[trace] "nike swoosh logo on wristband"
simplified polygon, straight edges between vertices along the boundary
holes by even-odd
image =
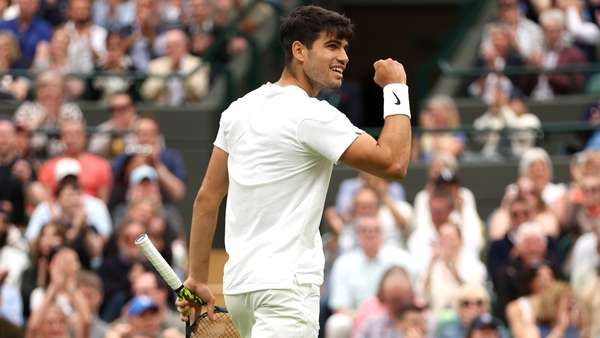
[[[400,105],[401,103],[398,97],[395,93],[396,92],[392,92],[392,93],[395,97],[397,100],[396,104],[395,102],[394,104],[396,105]]]

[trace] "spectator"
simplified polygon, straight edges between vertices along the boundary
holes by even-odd
[[[35,82],[35,101],[25,101],[16,110],[13,118],[18,125],[31,132],[39,128],[50,130],[58,130],[61,122],[66,121],[83,121],[83,115],[78,105],[74,103],[66,102],[67,96],[64,85],[64,80],[59,72],[51,71],[47,71],[38,75]],[[63,152],[63,147],[60,141],[53,137],[49,137],[43,132],[32,134],[31,145],[34,154],[38,157],[45,158],[55,156]]]
[[[176,328],[183,334],[185,334],[185,325],[180,321],[179,313],[167,307],[169,292],[173,292],[160,275],[154,271],[148,271],[136,276],[132,283],[132,292],[134,297],[147,296],[153,299],[157,305],[158,309],[158,319],[160,322],[160,330],[163,331],[170,328]]]
[[[164,147],[164,139],[160,129],[160,124],[157,119],[149,115],[146,115],[139,118],[134,128],[135,132],[136,140],[139,145],[150,146],[149,154],[152,159],[152,163],[158,174],[162,195],[166,200],[176,202],[181,200],[185,195],[186,189],[184,184],[186,175],[186,169],[182,158],[177,150]],[[124,164],[128,158],[128,154],[120,154],[113,162],[113,174],[115,179],[121,175],[125,167]]]
[[[32,313],[27,325],[27,337],[36,337],[36,333],[40,332],[43,337],[48,324],[48,309],[54,305],[64,314],[69,314],[69,320],[65,323],[74,333],[75,337],[89,337],[90,328],[92,317],[85,298],[76,287],[76,277],[80,267],[76,253],[72,249],[66,248],[59,248],[50,260],[48,284],[43,287],[39,287],[31,294],[31,307]]]
[[[33,167],[33,164],[19,156],[16,141],[16,137],[17,127],[11,120],[0,117],[0,187],[0,208],[10,212],[10,222],[23,228],[26,224],[26,218],[27,214],[26,209],[27,202],[36,205],[46,198],[45,191],[41,189],[41,185],[37,180],[36,172]]]
[[[558,184],[552,183],[553,175],[553,166],[550,158],[547,152],[541,148],[531,148],[524,152],[519,162],[519,176],[527,176],[533,180],[537,191],[541,192],[541,196],[544,203],[552,209],[556,201],[566,193],[566,187],[562,184]]]
[[[52,37],[49,43],[43,41],[38,44],[36,50],[36,55],[31,68],[32,72],[38,74],[47,71],[53,71],[65,76],[64,83],[64,89],[68,98],[75,99],[81,97],[85,89],[85,84],[81,79],[66,75],[70,73],[80,73],[84,72],[79,61],[69,54],[70,38],[68,33],[62,26],[54,30]]]
[[[480,98],[489,105],[494,103],[494,99],[495,91],[500,90],[504,92],[509,92],[518,87],[519,79],[516,75],[505,75],[502,73],[506,67],[517,66],[522,66],[524,62],[522,57],[516,49],[511,45],[511,33],[509,27],[503,23],[494,23],[489,25],[487,31],[490,43],[482,46],[481,55],[475,63],[475,67],[483,67],[490,72],[483,75],[473,82],[468,88],[470,94],[474,97]]]
[[[567,200],[567,209],[565,219],[564,230],[573,234],[577,237],[582,234],[589,232],[596,227],[600,225],[600,214],[597,212],[600,211],[600,176],[596,175],[585,175],[579,181],[579,190],[580,194],[574,193],[564,195]]]
[[[538,308],[540,300],[540,294],[548,287],[556,281],[556,267],[549,261],[544,261],[539,264],[532,266],[525,276],[523,282],[521,296],[507,305],[506,310],[507,323],[514,338],[527,338],[528,327],[535,324],[536,315],[533,310]]]
[[[433,247],[439,240],[439,228],[445,223],[450,222],[458,225],[461,230],[463,243],[461,250],[465,255],[469,255],[476,259],[479,257],[480,251],[483,245],[482,235],[479,229],[475,232],[469,227],[463,225],[461,220],[454,221],[451,216],[455,208],[455,199],[453,194],[447,190],[437,189],[431,195],[429,202],[429,207],[431,218],[431,223],[426,226],[415,225],[417,230],[412,233],[408,239],[407,247],[417,267],[419,274],[423,273],[427,268],[433,256]]]
[[[557,281],[544,290],[540,296],[540,300],[536,309],[536,325],[530,327],[527,337],[541,337],[539,338],[552,337],[576,338],[580,337],[579,333],[583,331],[581,312],[577,310],[578,306],[573,291],[569,285],[565,282]]]
[[[58,223],[66,229],[67,245],[76,250],[82,265],[88,269],[97,269],[101,261],[103,248],[105,243],[112,232],[112,227],[106,207],[101,200],[87,196],[82,196],[76,175],[68,175],[61,179],[56,191],[56,203],[50,203],[44,202],[37,207],[32,216],[28,227],[25,236],[30,242],[38,236],[41,225],[52,221]]]
[[[528,58],[534,50],[541,48],[543,38],[542,31],[539,25],[531,20],[522,15],[518,0],[498,0],[498,18],[497,22],[501,22],[507,25],[510,33],[510,42],[513,48],[524,58]],[[482,46],[488,46],[491,44],[489,31],[493,25],[491,22],[484,27],[482,39]]]
[[[46,186],[51,195],[53,195],[60,180],[65,174],[64,170],[68,169],[68,172],[77,176],[82,188],[83,192],[87,195],[99,198],[106,203],[109,199],[110,193],[113,185],[112,176],[112,171],[110,165],[106,159],[86,152],[86,147],[87,139],[84,122],[79,121],[70,121],[61,123],[60,134],[60,138],[65,148],[64,155],[57,156],[45,162],[40,172],[40,182]],[[67,167],[59,166],[59,163],[69,163]],[[75,160],[77,163],[73,161],[63,161],[64,159]]]
[[[109,32],[106,38],[106,47],[107,51],[105,60],[102,60],[102,64],[96,70],[103,74],[95,77],[92,81],[92,86],[98,97],[98,103],[101,105],[107,105],[114,95],[132,91],[135,81],[134,77],[122,74],[133,70],[132,62],[123,49],[123,39],[118,32]]]
[[[160,328],[159,311],[158,305],[151,297],[145,296],[137,296],[129,302],[126,308],[125,315],[127,323],[123,324],[118,324],[113,331],[109,332],[111,338],[126,338],[131,336],[136,337],[136,333],[143,332],[152,337],[157,337],[161,332]]]
[[[456,293],[462,284],[473,284],[484,285],[487,276],[485,266],[481,261],[461,252],[462,241],[460,229],[455,225],[451,223],[444,223],[438,228],[439,240],[434,246],[432,258],[426,271],[422,273],[417,284],[417,288],[422,297],[427,301],[433,317],[436,318],[441,313],[443,309],[451,307]]]
[[[427,169],[427,180],[423,189],[416,194],[414,202],[415,212],[415,226],[424,223],[418,219],[425,217],[429,217],[428,212],[430,195],[436,188],[436,183],[440,176],[441,169],[447,168],[457,175],[459,170],[457,159],[452,154],[445,152],[437,152],[432,158]],[[467,187],[460,187],[459,192],[463,201],[463,205],[476,202],[473,194]],[[475,208],[473,203],[473,208]]]
[[[458,158],[463,152],[467,138],[465,134],[461,132],[446,131],[440,132],[430,132],[426,131],[421,135],[415,135],[413,142],[413,146],[411,158],[415,160],[422,160],[429,163],[436,152],[447,152]],[[460,118],[458,110],[454,101],[451,97],[444,95],[436,95],[428,100],[427,106],[419,115],[419,125],[424,129],[455,129],[460,127]]]
[[[92,16],[93,22],[110,32],[119,32],[130,29],[132,28],[136,17],[136,2],[128,0],[124,1],[104,0],[95,0],[92,5]]]
[[[350,334],[357,310],[364,300],[376,294],[377,290],[377,284],[387,269],[393,265],[397,265],[407,269],[413,280],[416,272],[410,256],[405,250],[382,244],[381,227],[377,218],[372,216],[358,218],[355,222],[361,248],[353,250],[341,256],[334,262],[331,274],[331,293],[329,301],[329,305],[334,314],[327,320],[339,325],[326,324],[326,327],[335,326],[326,334],[337,338],[342,331]]]
[[[365,323],[373,321],[383,324],[388,323],[390,319],[395,319],[401,308],[407,306],[414,305],[418,301],[414,296],[410,278],[405,270],[397,266],[392,266],[386,272],[381,279],[376,296],[370,297],[363,301],[356,314],[353,330],[352,331],[354,336],[359,332],[363,332]]]
[[[482,313],[473,320],[466,336],[468,338],[496,338],[500,337],[500,333],[502,328],[502,324],[499,320],[488,313]]]
[[[30,67],[35,57],[36,47],[40,41],[49,41],[53,30],[52,26],[44,20],[35,16],[40,6],[40,0],[18,0],[19,14],[17,18],[9,21],[0,21],[0,30],[7,29],[15,33],[20,44],[20,48],[22,56],[18,64],[18,68],[26,69]]]
[[[114,216],[115,208],[119,205],[127,202],[127,192],[129,188],[129,182],[132,171],[139,166],[144,165],[153,166],[152,158],[149,156],[150,152],[148,147],[140,146],[136,144],[132,144],[131,146],[127,146],[125,151],[126,155],[125,163],[123,169],[115,180],[115,184],[110,197],[108,205],[109,210]]]
[[[21,287],[21,292],[24,306],[23,309],[23,314],[27,319],[30,314],[30,303],[31,293],[38,287],[43,287],[47,285],[48,275],[48,270],[51,256],[53,253],[53,248],[57,248],[66,244],[66,239],[65,232],[62,226],[54,223],[48,223],[41,228],[40,235],[31,245],[31,257],[32,265],[23,272],[23,281]]]
[[[15,68],[16,63],[20,60],[21,54],[19,44],[13,32],[5,29],[0,31],[0,73],[8,72]],[[30,85],[30,81],[24,77],[20,77],[14,78],[10,73],[2,76],[0,83],[0,99],[21,101],[26,98]]]
[[[564,13],[558,9],[549,9],[540,14],[539,21],[543,29],[544,37],[544,47],[540,50],[533,52],[527,63],[531,67],[541,68],[545,70],[552,70],[557,67],[571,65],[583,64],[587,61],[582,51],[575,47],[568,46],[563,43],[563,39],[565,23]],[[580,72],[572,74],[564,73],[550,73],[534,74],[523,77],[521,87],[526,94],[535,100],[551,100],[557,95],[579,92],[583,89],[584,74]]]
[[[23,337],[22,331],[20,327],[16,325],[12,322],[4,318],[0,317],[0,332],[4,333],[3,334],[3,337],[8,338],[19,338]],[[3,300],[1,296],[0,298],[0,306],[1,308],[3,304]]]
[[[135,144],[134,126],[138,118],[137,110],[131,95],[125,92],[120,92],[111,96],[109,101],[110,117],[107,121],[101,124],[96,127],[96,133],[91,136],[87,149],[90,153],[110,159],[123,152],[129,144]],[[120,132],[123,134],[113,134],[113,132]],[[113,35],[112,32],[109,37]]]
[[[14,243],[20,246],[15,247],[8,242],[10,225],[9,214],[8,212],[0,208],[0,282],[5,283],[14,287],[19,288],[21,284],[23,272],[29,267],[30,263],[28,252],[23,250],[22,246],[17,243]],[[12,237],[16,234],[10,230]]]
[[[100,311],[100,317],[107,322],[112,322],[120,316],[122,307],[128,302],[131,289],[131,284],[128,275],[135,263],[137,263],[143,254],[134,243],[135,239],[146,232],[146,225],[138,221],[125,221],[116,232],[116,240],[117,252],[105,256],[98,272],[103,282],[105,299]]]
[[[356,336],[362,338],[375,337],[396,337],[421,338],[425,337],[426,331],[426,324],[422,309],[414,305],[405,305],[398,312],[384,319],[375,320],[367,322],[362,331]]]
[[[507,213],[509,218],[508,225],[508,229],[501,238],[492,240],[487,255],[487,263],[488,275],[492,278],[496,276],[502,264],[510,257],[514,247],[516,235],[521,224],[534,221],[534,213],[532,207],[528,203],[526,199],[521,196],[518,196],[509,202]],[[562,263],[562,256],[557,238],[555,238],[546,234],[548,249],[546,259],[558,264]],[[493,217],[496,218],[496,214],[503,212],[498,210]]]
[[[149,75],[164,76],[162,77],[151,77],[145,80],[141,89],[141,93],[145,100],[176,106],[180,105],[185,101],[199,101],[208,93],[209,87],[209,75],[210,69],[207,64],[203,64],[203,60],[188,53],[188,40],[184,32],[179,29],[175,29],[165,32],[166,56],[152,61],[149,66],[148,71]],[[172,75],[169,79],[163,77]]]
[[[593,16],[599,15],[593,11],[590,13],[584,13],[586,4],[584,1],[578,0],[557,0],[555,6],[565,12],[565,28],[569,35],[573,37],[574,41],[585,50],[587,49],[594,50],[600,36],[600,29],[597,24],[591,20],[586,19],[586,14]],[[596,59],[590,54],[587,59],[591,62]]]
[[[190,22],[187,28],[187,34],[190,40],[190,53],[195,56],[202,57],[213,45],[216,40],[223,32],[223,27],[215,26],[212,15],[214,6],[212,2],[208,0],[190,0],[191,14]],[[220,63],[225,64],[228,62],[230,57],[226,43],[222,43],[219,47],[218,45],[213,55]]]
[[[17,18],[19,14],[19,8],[17,3],[12,1],[13,0],[2,0],[4,1],[0,1],[0,19],[4,21],[7,21],[12,20]]]
[[[600,265],[589,265],[573,272],[571,280],[571,284],[579,299],[582,306],[582,310],[588,320],[590,337],[596,337],[600,332],[600,301],[599,294],[597,291],[600,286]],[[600,250],[599,249],[596,256],[600,256]]]
[[[528,222],[520,225],[515,237],[515,245],[513,249],[513,255],[503,262],[499,270],[492,279],[497,298],[497,307],[496,305],[497,316],[506,323],[506,314],[505,310],[508,303],[516,299],[520,296],[520,291],[523,284],[524,277],[530,269],[544,259],[547,255],[547,236],[541,226],[534,222]],[[561,265],[555,263],[557,267]]]
[[[576,245],[577,250],[573,249],[573,267],[571,271],[571,284],[575,292],[579,294],[590,285],[595,284],[598,279],[599,266],[600,248],[598,244],[600,240],[600,236],[596,235],[599,233],[600,226],[597,225],[594,230],[582,236],[577,240]],[[582,244],[589,244],[586,251],[582,252]],[[581,259],[584,261],[575,261],[575,259]]]
[[[124,27],[120,32],[123,36],[126,36],[124,46],[125,50],[128,50],[128,54],[131,58],[134,68],[139,71],[145,72],[147,71],[151,61],[154,57],[154,53],[153,49],[158,31],[159,18],[157,14],[159,12],[157,0],[136,0],[135,21],[132,27],[133,31],[128,27]]]
[[[500,131],[504,129],[540,129],[541,123],[536,115],[529,113],[528,109],[523,100],[523,94],[519,89],[515,88],[510,93],[510,99],[506,93],[496,90],[494,99],[484,114],[475,120],[473,125],[476,129],[481,130],[492,129],[490,130]],[[504,133],[494,132],[479,134],[477,139],[484,144],[482,152],[486,157],[493,157],[498,155],[521,156],[524,151],[533,147],[536,136],[536,131],[526,130],[520,131],[508,131],[509,140],[507,140]],[[509,147],[503,146],[503,141],[509,141],[510,145]]]
[[[97,62],[106,58],[106,44],[107,30],[93,23],[91,13],[91,4],[90,0],[70,0],[68,13],[70,20],[64,23],[64,28],[70,38],[69,51],[69,58],[78,63],[77,69],[85,73],[89,73],[93,71]]]
[[[490,300],[488,292],[485,288],[477,284],[465,284],[460,287],[456,294],[452,310],[450,310],[438,320],[435,337],[438,338],[444,338],[465,337],[467,332],[470,327],[473,320],[483,313],[489,312],[491,309]]]
[[[103,288],[102,281],[97,274],[88,270],[81,270],[76,277],[77,289],[86,300],[92,317],[92,321],[90,331],[90,338],[105,338],[106,333],[111,329],[111,326],[98,317],[98,310],[103,301]]]

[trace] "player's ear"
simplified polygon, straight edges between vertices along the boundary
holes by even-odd
[[[306,46],[299,41],[294,41],[291,48],[294,58],[301,62],[304,62],[305,60],[307,50]]]

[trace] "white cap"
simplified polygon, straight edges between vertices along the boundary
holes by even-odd
[[[59,182],[66,176],[71,175],[78,176],[81,171],[81,167],[80,162],[72,158],[61,158],[56,164],[54,170],[54,176],[56,181]]]
[[[141,165],[133,170],[130,175],[129,180],[130,184],[138,184],[145,179],[149,179],[152,182],[158,182],[158,174],[154,168],[148,165]]]

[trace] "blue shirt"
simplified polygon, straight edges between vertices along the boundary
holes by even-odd
[[[170,172],[184,182],[186,178],[186,169],[181,155],[176,149],[162,149],[160,155],[162,163],[168,168]],[[113,174],[115,182],[117,182],[124,169],[129,157],[128,155],[124,154],[120,154],[114,159],[113,166]]]
[[[18,66],[24,68],[29,68],[33,61],[35,55],[37,44],[41,41],[50,41],[53,30],[53,27],[46,21],[36,17],[32,21],[29,26],[25,31],[19,31],[19,25],[18,18],[13,20],[0,22],[0,30],[9,30],[15,33],[20,45],[21,51],[23,58],[18,62]]]

